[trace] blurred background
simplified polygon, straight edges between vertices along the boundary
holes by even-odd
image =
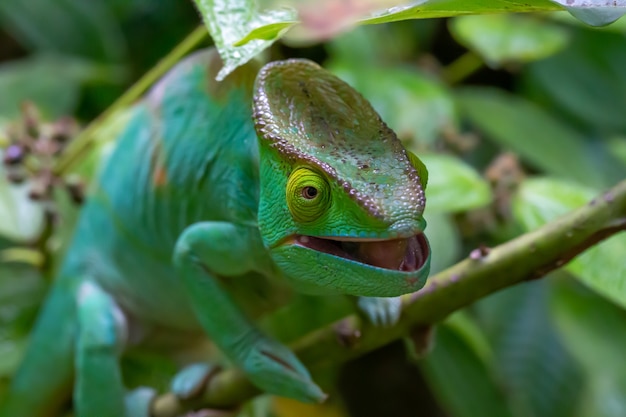
[[[434,273],[458,261],[476,247],[497,245],[579,206],[626,177],[626,18],[603,29],[591,29],[563,12],[537,15],[490,15],[411,21],[359,27],[320,44],[275,43],[264,59],[305,57],[323,64],[364,94],[411,150],[422,157],[429,170],[427,233],[433,247]],[[626,237],[619,234],[548,277],[507,289],[453,315],[436,329],[432,351],[424,359],[411,358],[401,341],[326,373],[335,401],[323,407],[305,407],[285,401],[247,411],[251,415],[302,416],[593,417],[625,417],[626,408]],[[14,137],[32,128],[75,131],[102,113],[119,96],[201,23],[191,1],[101,0],[82,1],[10,0],[0,3],[0,147],[7,147]],[[27,335],[76,218],[76,207],[65,194],[37,204],[32,198],[38,179],[15,173],[9,165],[0,168],[0,396],[20,360]],[[127,360],[129,380],[142,373],[155,382],[171,370],[155,359],[142,357]],[[11,185],[5,174],[23,177],[20,185]],[[82,169],[82,182],[88,182],[93,166]],[[105,136],[103,142],[114,140],[114,133]]]

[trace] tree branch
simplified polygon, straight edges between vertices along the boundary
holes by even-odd
[[[334,326],[327,327],[310,334],[293,346],[295,352],[306,366],[313,368],[326,364],[342,362],[364,354],[410,333],[415,329],[439,322],[455,311],[501,289],[529,280],[540,278],[551,271],[561,267],[574,257],[607,237],[626,229],[626,179],[609,191],[580,208],[538,229],[489,250],[468,258],[430,278],[426,286],[420,291],[403,297],[404,305],[402,316],[397,324],[391,327],[377,328],[363,321],[357,329],[359,336],[352,344],[341,341]],[[171,392],[156,398],[152,408],[154,417],[175,417],[201,407],[209,408],[232,407],[251,398],[259,392],[239,370],[229,369],[216,374],[209,382],[202,396],[192,401],[181,401]]]

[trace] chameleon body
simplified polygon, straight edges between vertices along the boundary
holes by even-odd
[[[418,158],[407,152],[365,99],[337,78],[306,59],[270,63],[260,70],[256,64],[247,64],[221,83],[213,81],[220,62],[214,50],[196,54],[179,64],[133,110],[133,115],[99,175],[80,216],[73,242],[38,320],[23,365],[19,369],[0,408],[0,417],[51,417],[72,392],[77,417],[146,417],[151,395],[126,395],[118,360],[128,346],[148,343],[150,334],[205,335],[262,390],[304,401],[322,401],[324,394],[311,379],[307,370],[287,348],[257,329],[251,318],[254,306],[240,304],[236,282],[291,288],[307,294],[345,294],[359,297],[358,305],[373,321],[390,322],[397,318],[400,295],[421,289],[428,274],[430,257],[423,218],[426,171]],[[174,379],[173,390],[183,397],[193,390],[207,368],[192,365]]]

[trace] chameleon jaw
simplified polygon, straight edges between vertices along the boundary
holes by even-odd
[[[293,244],[317,251],[371,266],[383,269],[405,272],[414,272],[420,270],[426,263],[430,255],[430,249],[425,235],[421,232],[407,238],[391,239],[359,239],[320,237],[301,235],[296,235],[294,239]]]

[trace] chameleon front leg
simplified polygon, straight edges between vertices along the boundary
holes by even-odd
[[[104,291],[96,284],[88,280],[79,287],[77,303],[79,329],[76,344],[76,380],[74,390],[74,399],[77,417],[149,417],[149,405],[155,393],[154,391],[146,388],[138,390],[125,398],[125,390],[122,379],[119,358],[125,342],[127,328],[124,315],[111,296]]]
[[[251,381],[264,391],[306,402],[319,402],[326,396],[312,380],[307,370],[289,349],[260,332],[243,314],[220,284],[219,280],[244,274],[252,271],[267,273],[271,268],[257,228],[224,222],[204,222],[195,224],[186,229],[177,241],[174,257],[175,264],[187,290],[193,307],[200,323],[222,352],[247,374]]]

